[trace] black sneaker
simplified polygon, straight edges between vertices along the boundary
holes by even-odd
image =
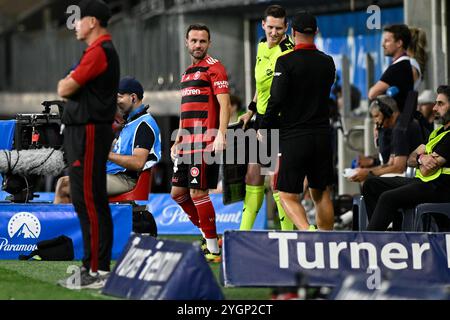
[[[100,271],[98,273],[98,277],[102,280],[104,280],[106,282],[108,279],[111,273],[112,272]]]
[[[107,279],[107,275],[101,276],[97,273],[92,275],[85,267],[80,267],[80,273],[76,272],[67,278],[58,281],[58,285],[68,289],[74,290],[87,289],[99,289],[103,288],[105,284]]]

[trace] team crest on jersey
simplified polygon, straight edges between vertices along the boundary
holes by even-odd
[[[190,169],[190,173],[192,177],[197,177],[199,175],[200,171],[197,167],[193,167]]]
[[[194,77],[193,75],[194,80],[198,80],[199,79],[201,75],[200,71],[197,71],[194,75]]]
[[[266,75],[269,76],[271,76],[273,74],[273,70],[271,69],[267,69],[266,71]]]

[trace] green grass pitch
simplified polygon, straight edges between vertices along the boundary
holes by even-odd
[[[56,285],[57,280],[70,276],[66,272],[68,265],[81,265],[79,261],[58,262],[42,261],[20,261],[16,260],[12,261],[0,260],[0,299],[5,300],[84,300],[111,299],[115,298],[103,295],[97,290],[69,290]],[[270,299],[270,288],[221,288],[227,300],[232,300],[237,299],[241,300],[250,299],[254,300],[263,299]],[[160,239],[173,239],[192,242],[198,240],[199,236],[161,236]],[[210,264],[211,268],[219,284],[219,264]]]

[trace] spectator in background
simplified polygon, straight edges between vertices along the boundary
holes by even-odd
[[[411,39],[411,34],[407,25],[401,24],[399,25],[385,26],[383,36],[383,47],[385,56],[392,57],[394,62],[390,65],[382,75],[379,81],[369,89],[368,96],[369,100],[373,100],[378,96],[386,93],[387,89],[390,87],[397,87],[399,92],[394,97],[398,109],[402,113],[406,98],[409,91],[413,90],[414,84],[413,74],[409,57],[407,55],[406,51],[409,46]]]
[[[407,162],[408,166],[417,168],[415,178],[394,177],[388,178],[372,177],[364,184],[362,193],[364,197],[369,218],[368,231],[384,231],[399,214],[398,209],[405,209],[412,208],[422,203],[429,203],[450,202],[450,169],[447,162],[450,157],[450,135],[446,134],[450,131],[450,86],[440,86],[437,90],[436,102],[434,109],[439,116],[442,125],[431,133],[426,145],[422,144],[410,154]]]
[[[428,57],[425,49],[427,44],[426,33],[420,28],[411,27],[409,28],[411,35],[411,41],[408,47],[407,52],[408,56],[410,57],[410,61],[413,73],[414,86],[414,90],[418,91],[423,79],[424,74]]]
[[[344,106],[342,87],[342,83],[339,75],[339,71],[337,71],[336,76],[336,80],[332,87],[331,94],[332,99],[336,101],[337,112],[342,113]],[[350,83],[350,108],[352,112],[360,106],[361,96],[361,91],[357,87]],[[333,116],[330,117],[333,118]]]
[[[233,123],[238,122],[240,116],[244,114],[245,112],[242,107],[242,103],[240,98],[238,96],[234,95],[230,95],[231,106],[230,117],[229,123]]]
[[[420,114],[419,120],[424,127],[430,132],[434,130],[434,125],[435,113],[433,109],[435,104],[436,99],[436,95],[433,91],[429,90],[425,90],[418,96],[418,111]]]
[[[422,134],[419,123],[415,118],[411,120],[406,131],[399,127],[399,119],[400,113],[393,98],[384,95],[376,98],[372,103],[370,109],[371,114],[378,128],[392,128],[392,137],[389,162],[385,165],[379,166],[372,168],[358,168],[355,175],[349,178],[350,181],[359,182],[364,182],[370,176],[380,176],[390,174],[402,175],[406,170],[406,163],[408,155],[420,145],[426,141],[425,137]]]

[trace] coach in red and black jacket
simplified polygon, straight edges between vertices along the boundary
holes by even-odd
[[[113,45],[111,37],[106,29],[111,13],[107,5],[102,0],[82,0],[79,4],[81,19],[76,22],[76,33],[77,39],[85,42],[88,46],[76,68],[65,78],[58,83],[58,94],[67,101],[62,118],[62,122],[65,126],[64,133],[64,147],[69,166],[70,185],[73,203],[81,223],[84,245],[84,254],[80,288],[99,288],[103,286],[107,274],[110,270],[110,265],[113,237],[113,225],[106,190],[106,163],[113,138],[112,125],[116,111],[118,87],[120,76],[119,58]],[[60,284],[65,285],[63,280]]]

